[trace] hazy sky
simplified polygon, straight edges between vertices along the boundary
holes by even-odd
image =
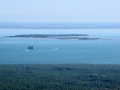
[[[0,0],[0,22],[120,22],[120,0]]]

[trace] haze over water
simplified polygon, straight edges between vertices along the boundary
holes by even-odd
[[[26,28],[20,29],[10,28],[4,29],[6,28],[0,28],[1,33],[0,34],[0,64],[45,64],[70,63],[80,63],[99,64],[120,64],[120,51],[119,53],[120,45],[120,29],[75,29],[64,29],[66,28],[60,29],[24,29]],[[90,35],[87,37],[92,37],[104,39],[113,39],[111,40],[65,40],[53,39],[25,38],[7,38],[2,36],[15,35],[20,35],[22,34],[86,34]],[[28,50],[27,47],[32,45],[36,47],[35,48],[34,50]]]

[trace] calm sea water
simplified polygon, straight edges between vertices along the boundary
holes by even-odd
[[[22,29],[18,31],[19,30],[14,30],[0,29],[0,30],[2,33],[0,35],[0,64],[49,64],[68,63],[81,63],[100,64],[120,64],[120,43],[119,38],[120,40],[120,34],[119,29],[115,30],[109,29],[111,30],[105,30],[101,29],[93,30],[69,30],[30,30],[28,29],[24,30]],[[32,33],[36,34],[55,33],[53,34],[62,33],[60,34],[67,33],[74,33],[87,34],[91,35],[88,37],[99,37],[105,39],[113,39],[111,40],[100,40],[102,41],[96,40],[64,40],[50,39],[46,39],[20,38],[6,38],[2,36],[8,35],[27,34],[34,34]],[[35,46],[35,50],[28,50],[27,47],[29,46],[31,45]]]

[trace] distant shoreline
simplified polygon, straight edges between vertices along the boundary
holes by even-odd
[[[15,22],[17,23],[13,22],[15,23],[6,23],[8,22],[4,23],[1,22],[0,24],[0,28],[3,29],[120,29],[120,23],[102,23],[98,22],[94,23],[96,22],[92,23],[93,22],[89,23],[91,22],[88,23],[87,22],[85,23],[21,23]]]

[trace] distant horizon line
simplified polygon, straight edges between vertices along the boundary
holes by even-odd
[[[107,22],[109,23],[105,22],[101,23],[103,22],[95,22],[97,23],[93,22],[83,22],[85,23],[81,22],[67,22],[69,23],[65,22],[55,22],[57,23],[53,22],[22,22],[24,23],[20,22],[15,22],[9,23],[11,22],[8,22],[4,23],[0,23],[0,28],[5,28],[20,29],[120,29],[120,22]]]
[[[75,24],[80,23],[120,23],[120,22],[0,22],[1,23],[57,23],[55,24],[60,23],[77,23]]]

